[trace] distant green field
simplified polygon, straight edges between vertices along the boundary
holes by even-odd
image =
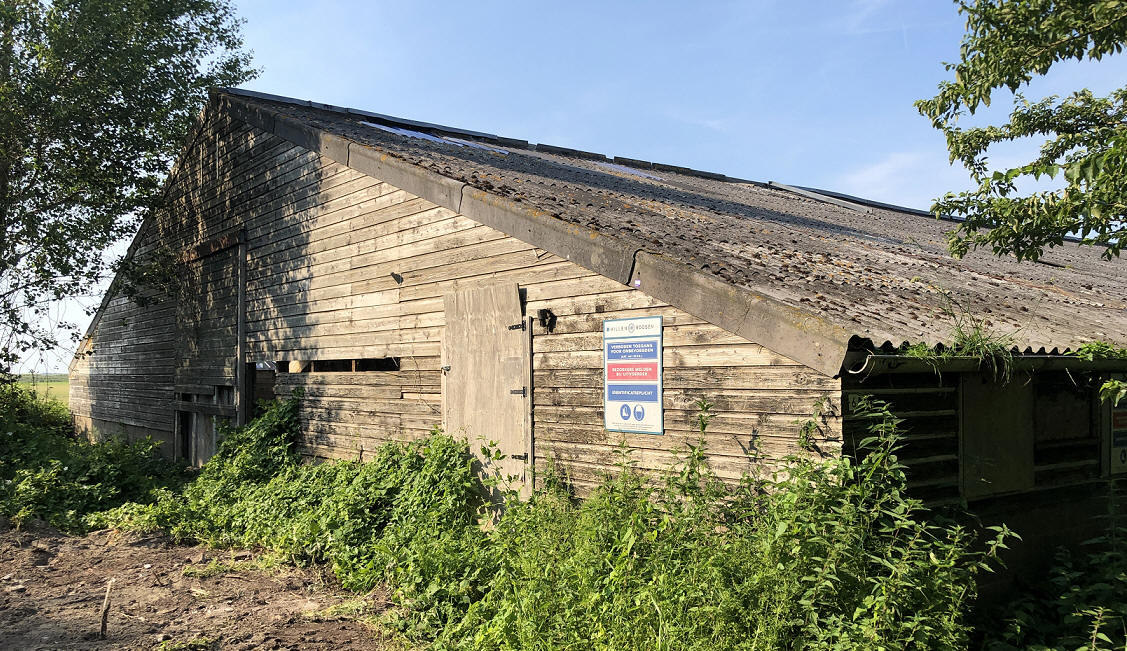
[[[57,400],[65,404],[69,404],[69,381],[66,373],[46,374],[21,375],[18,380],[19,385],[27,387],[37,393],[40,397]]]

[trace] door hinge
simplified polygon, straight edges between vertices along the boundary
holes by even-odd
[[[528,453],[522,453],[520,454],[514,454],[509,456],[514,460],[527,461],[528,459]]]
[[[510,394],[515,395],[519,395],[523,397],[527,395],[527,391],[526,387],[521,387],[520,389],[516,389],[510,390]]]
[[[526,323],[523,321],[519,323],[507,326],[508,330],[526,330]]]

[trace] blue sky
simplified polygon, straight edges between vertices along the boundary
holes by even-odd
[[[817,186],[922,208],[943,192],[967,185],[963,170],[949,167],[942,137],[913,109],[913,100],[931,96],[945,73],[941,62],[956,59],[965,22],[949,1],[873,0],[822,2],[449,2],[287,2],[248,0],[236,5],[247,21],[246,39],[264,73],[248,88],[593,151],[694,167],[745,178]],[[1127,66],[1117,59],[1098,66],[1068,66],[1030,91],[1063,92],[1086,83],[1094,90],[1112,88],[1127,77]]]
[[[343,2],[235,0],[237,12],[245,19],[246,42],[263,74],[246,88],[609,154],[687,166],[750,179],[814,186],[924,209],[941,193],[967,187],[966,172],[948,165],[943,139],[912,106],[914,100],[931,96],[946,73],[941,62],[956,60],[965,22],[945,0],[883,0],[703,2]],[[1103,94],[1127,81],[1127,57],[1115,57],[1096,64],[1063,64],[1025,91],[1031,99],[1086,87]],[[63,352],[28,357],[23,370],[65,370],[70,354]],[[1020,142],[998,151],[996,163],[1016,163],[1036,145]],[[57,307],[58,315],[86,326],[78,304],[96,304],[97,296]],[[975,121],[1004,116],[1010,103],[999,95],[993,108]]]

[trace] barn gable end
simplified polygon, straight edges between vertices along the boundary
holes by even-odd
[[[166,452],[201,462],[214,450],[213,423],[245,417],[253,395],[272,379],[276,395],[303,388],[303,448],[309,456],[363,458],[383,441],[415,438],[442,421],[444,299],[451,291],[504,281],[518,288],[529,339],[527,402],[535,464],[554,456],[579,487],[591,485],[598,471],[613,468],[622,436],[602,429],[602,319],[661,314],[665,324],[665,436],[624,434],[640,468],[663,469],[686,444],[699,439],[692,422],[697,398],[711,399],[718,414],[709,431],[709,452],[720,475],[734,479],[749,468],[748,455],[768,461],[799,451],[794,421],[808,417],[817,401],[830,401],[816,445],[830,455],[840,448],[840,426],[835,416],[841,386],[831,376],[755,342],[759,337],[735,334],[647,292],[650,287],[690,303],[726,290],[707,278],[683,299],[668,287],[668,262],[639,256],[637,264],[619,265],[613,279],[530,243],[532,234],[521,239],[331,158],[339,143],[313,151],[212,106],[170,184],[168,208],[148,218],[133,248],[138,259],[173,256],[179,269],[177,286],[139,306],[119,293],[109,296],[85,344],[94,354],[79,356],[72,370],[76,422],[93,433],[152,433],[165,441]],[[442,200],[445,185],[432,179],[412,187]],[[413,185],[393,163],[377,168],[401,185]],[[572,242],[576,234],[549,223],[561,241]],[[607,271],[613,255],[583,261]],[[736,305],[740,318],[747,316],[747,304]],[[641,290],[623,283],[638,280]]]

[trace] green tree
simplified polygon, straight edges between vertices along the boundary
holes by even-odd
[[[1057,62],[1095,60],[1121,52],[1127,39],[1127,2],[1120,0],[959,0],[957,9],[968,19],[959,62],[947,65],[955,80],[941,82],[936,97],[916,102],[917,109],[945,134],[952,162],[959,161],[969,170],[977,188],[967,192],[946,194],[931,207],[938,214],[948,214],[966,220],[948,236],[951,253],[958,256],[983,245],[997,254],[1036,260],[1050,247],[1062,244],[1067,234],[1081,235],[1085,244],[1103,248],[1104,257],[1116,257],[1127,242],[1124,217],[1127,212],[1127,86],[1102,98],[1085,89],[1063,98],[1053,96],[1030,102],[1018,91],[1036,75],[1043,75]],[[990,169],[986,155],[993,144],[1027,138],[1044,139],[1037,156],[1026,164],[1009,169]],[[1004,125],[959,128],[958,121],[989,105],[994,92],[1004,89],[1013,94],[1013,109]],[[1054,178],[1055,190],[1021,193],[1016,187],[1020,178]]]
[[[159,202],[164,180],[211,86],[237,85],[255,75],[241,40],[241,23],[226,0],[3,0],[0,4],[0,312],[0,372],[26,350],[56,345],[52,330],[42,324],[41,316],[50,302],[87,291],[113,264],[103,256],[106,248],[135,230],[140,216]]]

